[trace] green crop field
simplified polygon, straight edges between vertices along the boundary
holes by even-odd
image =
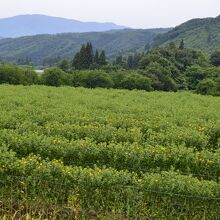
[[[219,97],[202,96],[187,92],[168,93],[164,92],[152,92],[105,89],[91,89],[62,87],[58,88],[39,86],[18,86],[0,85],[0,215],[4,219],[34,219],[203,219],[220,219],[220,101]]]

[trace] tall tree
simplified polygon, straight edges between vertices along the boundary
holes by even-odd
[[[58,66],[59,66],[59,68],[66,72],[68,72],[70,68],[69,61],[66,59],[65,59],[61,61]]]
[[[122,55],[118,56],[117,55],[115,62],[116,65],[122,65],[123,63],[123,59]]]
[[[79,52],[74,56],[73,63],[72,62],[74,68],[79,69],[88,69],[91,64],[92,64],[93,60],[92,45],[91,47],[90,43],[87,43],[87,45],[83,44],[80,50],[80,52]]]
[[[100,55],[99,54],[99,53],[96,49],[95,57],[93,51],[93,47],[91,43],[87,43],[86,45],[83,44],[79,52],[75,55],[73,60],[72,65],[75,69],[83,69],[98,68],[99,65],[102,66],[107,64],[106,60],[105,51],[102,51]]]
[[[96,50],[94,58],[94,63],[97,64],[99,63],[99,54],[98,50]]]
[[[89,68],[93,63],[94,55],[93,51],[93,47],[91,43],[88,42],[85,49],[85,57],[86,65],[86,69],[90,69]]]
[[[185,46],[184,44],[184,40],[182,39],[179,46],[179,49],[183,50]]]
[[[130,54],[127,60],[127,67],[128,69],[132,69],[133,67],[133,56],[131,55]]]
[[[103,49],[99,57],[99,65],[103,66],[107,64],[105,52]]]
[[[81,69],[81,55],[79,51],[78,53],[76,53],[73,60],[72,65],[75,69]]]
[[[82,46],[79,55],[80,53],[79,66],[80,68],[78,69],[87,69],[88,68],[87,59],[87,50],[86,45],[83,44]]]
[[[143,58],[144,54],[145,53],[135,53],[133,57],[133,68],[138,68],[140,60]]]
[[[211,64],[215,66],[220,66],[220,51],[217,51],[213,53],[210,58]]]

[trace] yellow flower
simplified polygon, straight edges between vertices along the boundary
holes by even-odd
[[[142,179],[139,179],[137,180],[139,184],[140,183],[142,182]]]
[[[212,165],[214,162],[210,160],[208,160],[207,163],[208,165]]]

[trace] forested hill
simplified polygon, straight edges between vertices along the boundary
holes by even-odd
[[[134,51],[140,48],[144,48],[147,43],[152,43],[155,36],[159,33],[163,33],[168,31],[170,29],[153,29],[141,30],[127,29],[125,30],[103,32],[79,33],[70,33],[51,35],[41,35],[31,36],[16,38],[4,39],[0,40],[0,59],[6,61],[15,62],[20,59],[24,59],[29,58],[34,65],[41,65],[44,63],[57,58],[71,58],[80,48],[83,43],[90,42],[94,45],[95,49],[105,50],[108,57],[115,56],[119,54],[124,54],[131,51]]]
[[[214,18],[194,19],[180,25],[176,27],[170,31],[166,33],[158,35],[155,39],[153,45],[155,46],[159,46],[163,44],[169,43],[170,41],[174,41],[179,42],[183,39],[186,47],[194,48],[195,49],[199,49],[209,55],[210,54],[215,51],[220,49],[220,16]]]

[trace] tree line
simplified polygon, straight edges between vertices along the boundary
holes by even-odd
[[[44,75],[37,75],[33,70],[21,68],[11,65],[0,65],[0,83],[19,84],[29,85],[32,84],[40,84],[52,86],[60,86],[64,85],[73,86],[81,86],[89,88],[101,87],[105,88],[134,89],[139,89],[149,91],[157,90],[162,91],[194,90],[201,94],[220,95],[220,52],[214,52],[209,60],[202,52],[186,48],[182,40],[178,46],[172,42],[168,45],[141,53],[136,53],[127,57],[126,59],[122,56],[118,56],[112,64],[108,64],[104,51],[94,51],[91,43],[84,44],[78,53],[73,57],[72,61],[64,60],[60,61],[57,66],[46,69]]]

